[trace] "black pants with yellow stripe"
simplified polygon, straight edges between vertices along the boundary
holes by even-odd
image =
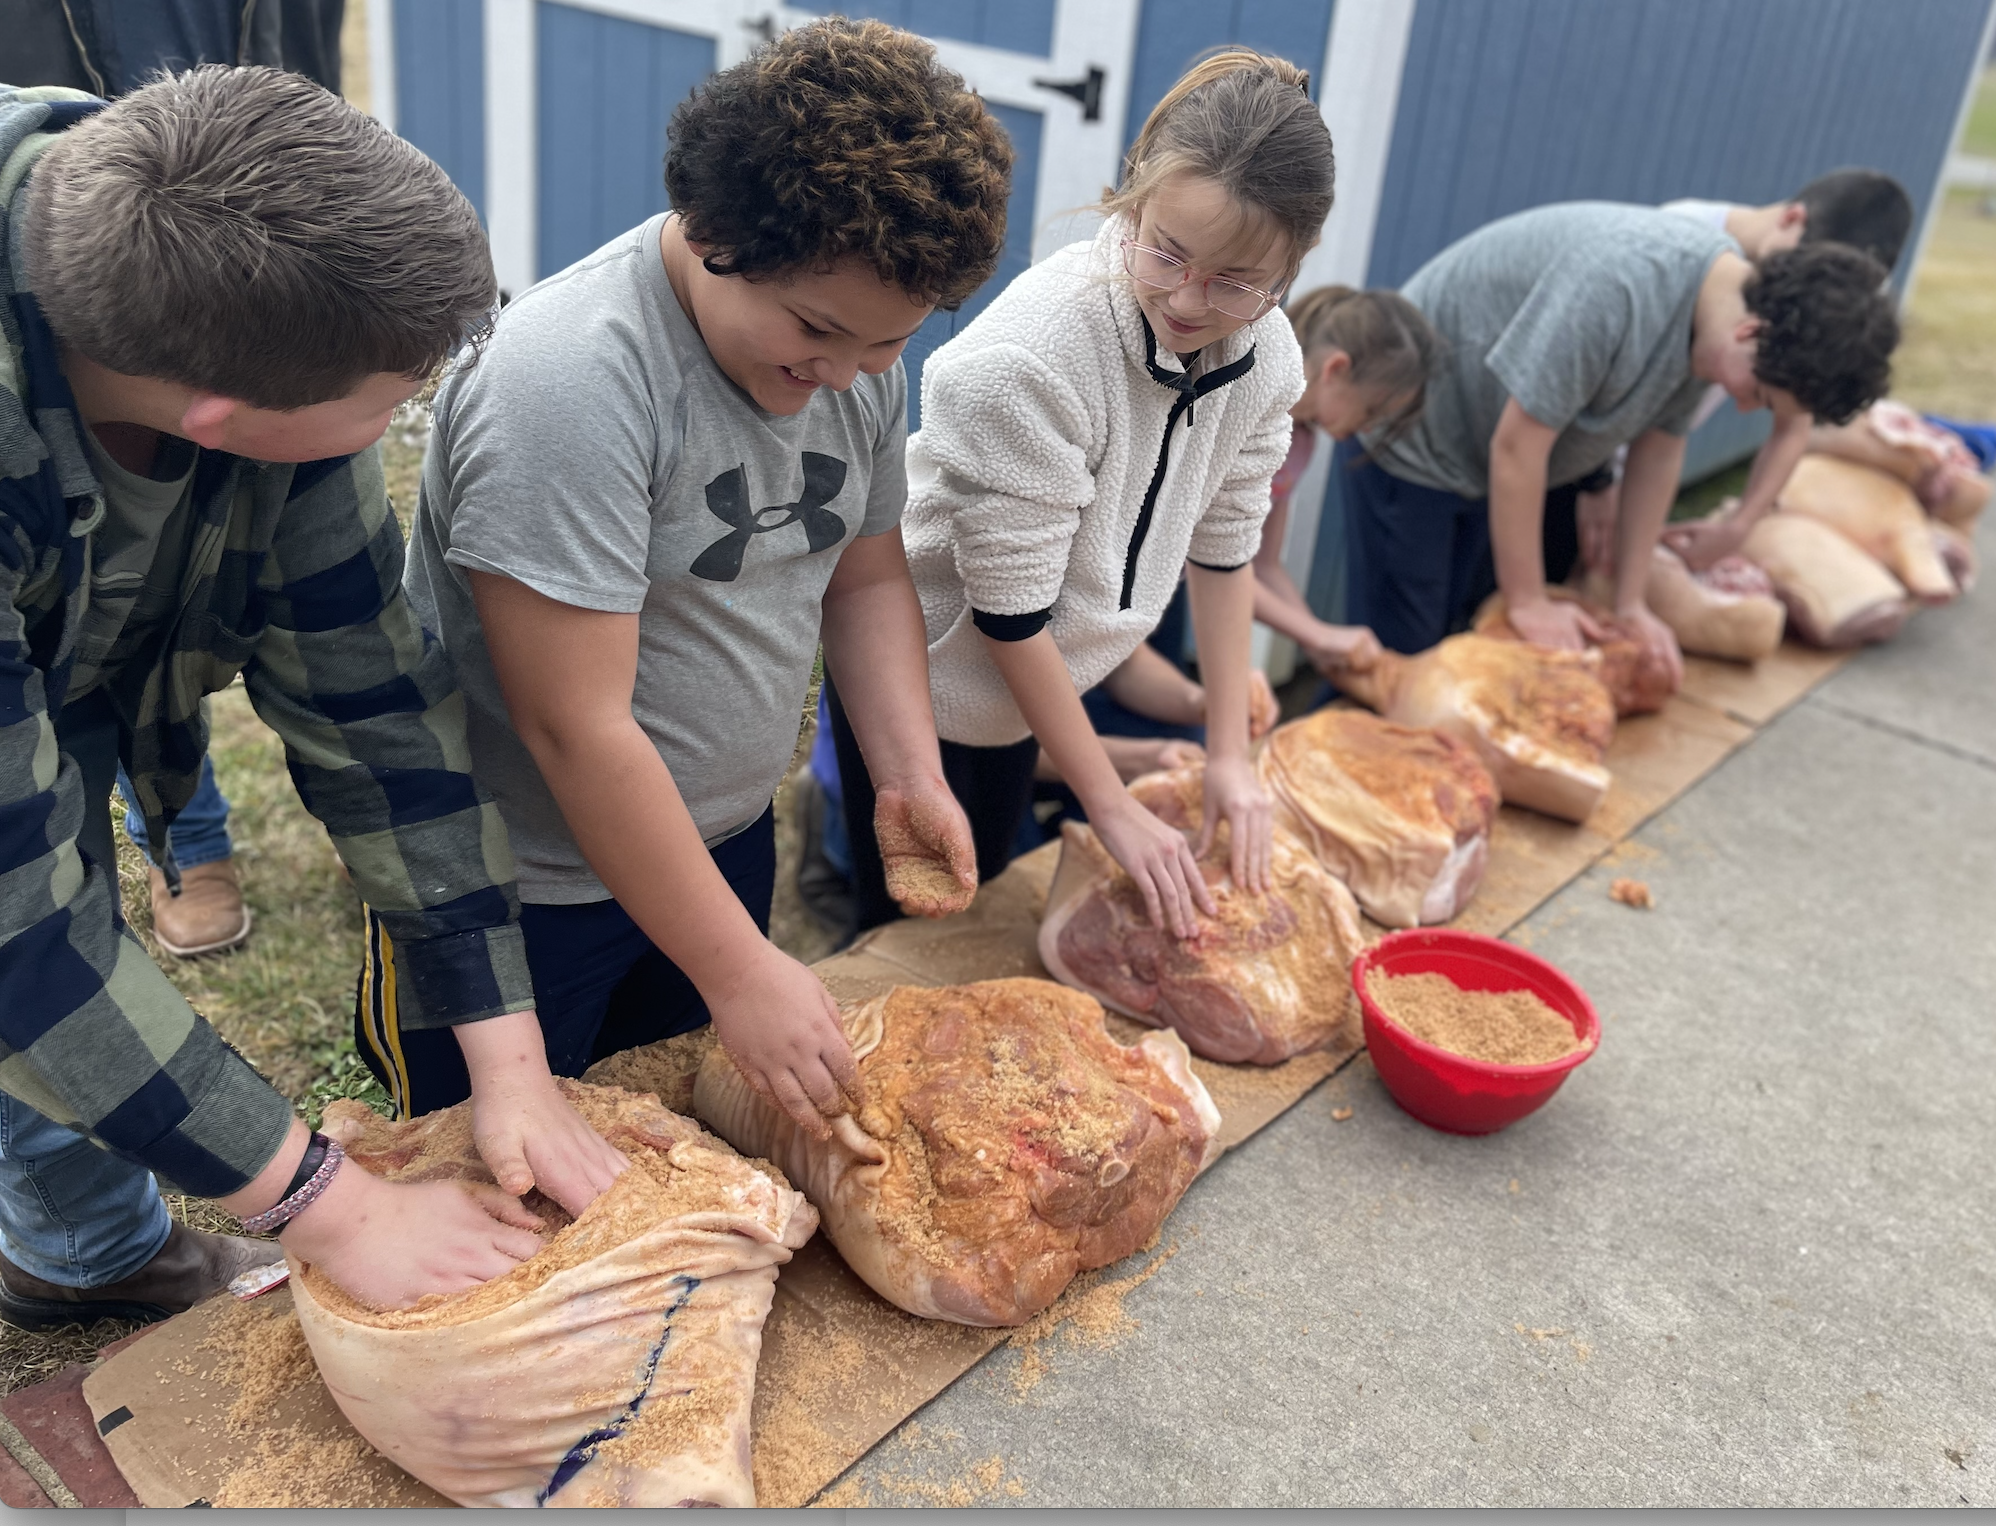
[[[576,905],[523,904],[520,919],[550,1069],[557,1075],[576,1077],[600,1058],[699,1027],[708,1021],[707,1007],[690,980],[657,948],[613,899]],[[366,946],[356,999],[355,1036],[359,1052],[394,1100],[397,1117],[418,1116],[468,1099],[471,1089],[459,1046],[450,1028],[407,1030],[397,1020],[395,947],[372,908],[366,910]],[[775,878],[774,809],[709,851],[730,887],[765,935],[768,930]]]

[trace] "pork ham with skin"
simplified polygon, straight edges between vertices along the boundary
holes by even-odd
[[[1037,941],[1048,972],[1140,1022],[1176,1031],[1197,1055],[1226,1063],[1273,1064],[1329,1043],[1349,1022],[1354,1005],[1347,971],[1363,941],[1351,892],[1320,865],[1301,840],[1282,828],[1275,830],[1269,889],[1245,892],[1230,879],[1227,831],[1224,827],[1199,865],[1219,911],[1216,917],[1194,910],[1193,934],[1182,940],[1152,924],[1141,892],[1087,825],[1064,823],[1062,854]],[[1204,767],[1195,766],[1137,779],[1130,793],[1162,819],[1191,835],[1199,832]]]
[[[1693,572],[1674,551],[1660,545],[1654,549],[1644,597],[1650,609],[1673,631],[1684,653],[1750,663],[1771,654],[1781,643],[1786,613],[1766,572],[1742,556],[1726,556],[1709,568]],[[1606,605],[1613,596],[1612,578],[1595,571],[1584,580],[1585,597],[1594,605]]]
[[[1886,471],[1826,455],[1807,455],[1798,463],[1779,497],[1781,512],[1806,515],[1831,527],[1892,574],[1912,597],[1929,607],[1948,604],[1960,593],[1936,542],[1933,526],[1911,487]]]
[[[1345,675],[1339,682],[1354,699],[1401,725],[1436,728],[1469,745],[1492,774],[1502,800],[1569,821],[1583,822],[1605,794],[1611,778],[1602,761],[1615,729],[1615,705],[1599,676],[1600,654],[1549,650],[1521,642],[1464,632],[1412,658],[1387,651],[1368,673]]]
[[[754,1092],[719,1047],[710,1052],[695,1081],[695,1107],[710,1127],[746,1154],[773,1160],[817,1207],[827,1236],[855,1273],[888,1301],[918,1316],[980,1326],[1018,1326],[1051,1304],[1077,1273],[1116,1261],[1147,1244],[1196,1175],[1217,1152],[1218,1114],[1176,1035],[1155,1032],[1126,1047],[1106,1033],[1102,1005],[1086,994],[1043,980],[1006,979],[942,988],[903,987],[841,1011],[866,1098],[859,1113],[833,1119],[829,1139],[813,1138]]]
[[[1481,880],[1498,803],[1497,784],[1469,746],[1438,730],[1401,726],[1359,709],[1327,708],[1276,729],[1257,760],[1261,780],[1276,802],[1280,819],[1308,843],[1320,863],[1347,887],[1372,920],[1392,928],[1447,922],[1467,906]]]
[[[626,1155],[630,1166],[577,1220],[534,1192],[525,1203],[545,1221],[542,1250],[499,1276],[459,1294],[430,1296],[407,1310],[380,1311],[357,1302],[315,1267],[292,1260],[295,1311],[327,1389],[355,1429],[390,1461],[465,1506],[751,1506],[750,1422],[757,1363],[778,1269],[813,1233],[818,1217],[798,1191],[649,1096],[562,1080],[560,1089],[594,1129]],[[475,1145],[470,1102],[407,1121],[390,1123],[354,1101],[329,1104],[323,1128],[349,1151],[346,1167],[398,1181],[493,1182]]]
[[[1743,548],[1746,555],[1767,572],[1787,612],[1789,629],[1804,643],[1830,649],[1845,649],[1891,639],[1902,628],[1914,607],[1903,586],[1883,565],[1826,522],[1811,516],[1786,512],[1768,513],[1751,528]]]
[[[1571,588],[1555,585],[1546,591],[1555,601],[1579,603],[1606,633],[1603,640],[1589,642],[1590,649],[1600,654],[1597,676],[1610,692],[1617,717],[1659,712],[1676,688],[1669,666],[1648,649],[1626,623],[1617,619],[1607,605]],[[1503,594],[1494,594],[1482,605],[1472,626],[1475,632],[1505,640],[1522,640],[1509,622]]]

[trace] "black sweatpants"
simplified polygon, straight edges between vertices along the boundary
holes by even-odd
[[[1023,819],[1030,808],[1039,743],[1030,736],[1019,743],[997,747],[978,747],[942,741],[940,747],[944,778],[970,821],[980,883],[989,882],[1009,864]],[[903,913],[887,892],[874,824],[874,788],[852,730],[829,676],[825,682],[854,873],[855,932],[861,932],[899,918]]]

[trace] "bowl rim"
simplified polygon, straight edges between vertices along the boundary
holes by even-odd
[[[1515,943],[1473,931],[1440,927],[1418,927],[1391,931],[1355,957],[1350,967],[1351,982],[1365,1018],[1382,1024],[1398,1038],[1422,1052],[1477,1073],[1516,1079],[1552,1078],[1571,1071],[1597,1052],[1601,1038],[1600,1017],[1585,989],[1557,966]],[[1506,956],[1540,967],[1568,987],[1579,1001],[1588,1029],[1581,1047],[1564,1057],[1536,1064],[1509,1064],[1487,1061],[1438,1046],[1418,1036],[1390,1016],[1372,997],[1364,982],[1377,954],[1417,939],[1455,940],[1476,948],[1497,948]]]

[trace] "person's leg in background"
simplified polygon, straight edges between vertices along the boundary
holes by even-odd
[[[204,756],[197,791],[169,830],[169,842],[182,879],[179,894],[173,894],[158,866],[148,864],[154,935],[166,952],[182,958],[223,951],[241,944],[251,932],[252,916],[245,904],[233,862],[228,823],[230,806],[216,782],[211,758]],[[144,821],[136,809],[131,784],[120,767],[117,773],[118,788],[126,806],[125,825],[128,836],[144,853],[150,844]]]
[[[277,1258],[275,1245],[186,1229],[172,1221],[149,1170],[92,1144],[85,1136],[0,1093],[0,1316],[22,1329],[50,1328],[108,1317],[158,1319],[192,1306],[239,1272]],[[120,737],[115,713],[101,695],[89,695],[57,716],[58,745],[82,776],[85,812],[77,843],[83,854],[116,879],[110,805]]]
[[[1396,479],[1367,458],[1355,440],[1337,445],[1331,470],[1338,473],[1350,532],[1347,613],[1352,623],[1368,625],[1387,649],[1410,655],[1427,649],[1449,635],[1457,604],[1466,591],[1476,565],[1473,518],[1484,513],[1482,501]]]

